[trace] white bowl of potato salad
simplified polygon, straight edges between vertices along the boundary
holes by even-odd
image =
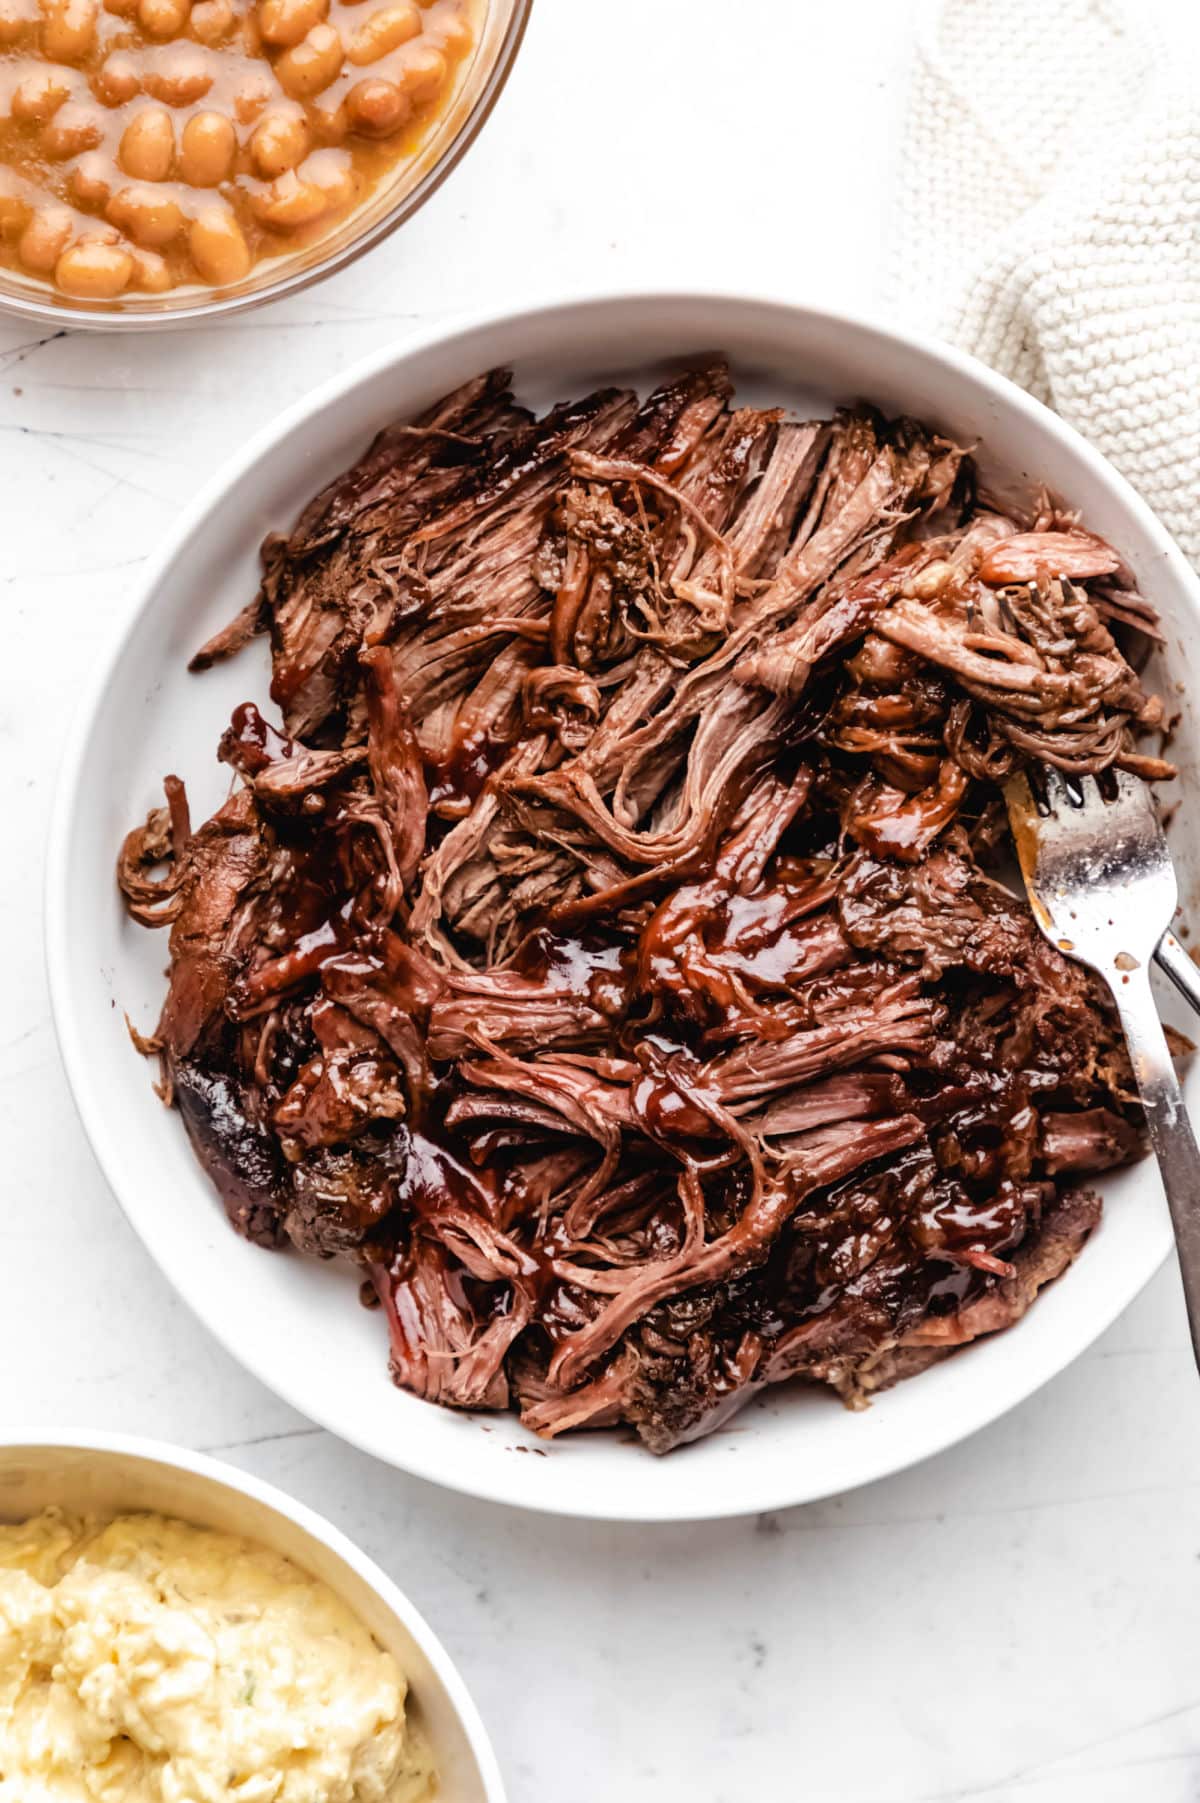
[[[50,1797],[72,1803],[224,1803],[505,1803],[502,1781],[481,1720],[448,1657],[423,1619],[387,1576],[324,1519],[252,1476],[183,1449],[113,1436],[91,1435],[69,1440],[31,1439],[0,1445],[0,1803]]]

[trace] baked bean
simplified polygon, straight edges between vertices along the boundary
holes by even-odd
[[[349,153],[334,150],[323,149],[306,158],[297,171],[300,179],[317,187],[323,195],[328,209],[341,209],[349,205],[356,196],[357,186]]]
[[[0,0],[0,47],[8,47],[17,43],[25,36],[31,35],[38,16],[35,0]]]
[[[180,176],[191,186],[201,188],[213,187],[225,179],[229,172],[237,149],[237,137],[232,123],[224,114],[214,111],[205,111],[193,115],[184,127],[180,148]]]
[[[156,184],[137,184],[124,187],[112,196],[105,209],[107,217],[139,245],[154,248],[170,243],[183,230],[185,219],[181,207],[168,191]]]
[[[263,41],[273,47],[288,48],[299,44],[312,28],[326,18],[328,11],[328,0],[263,0],[257,11],[258,28]]]
[[[328,210],[328,202],[324,193],[316,184],[302,179],[294,169],[273,180],[266,188],[251,196],[251,207],[263,223],[277,230],[292,230],[312,223]]]
[[[26,267],[37,272],[50,274],[73,235],[73,219],[70,210],[63,205],[51,204],[36,208],[23,231],[18,246],[18,255]]]
[[[148,35],[162,39],[168,39],[181,34],[187,22],[189,10],[188,0],[138,0],[137,15],[141,25]]]
[[[267,73],[253,72],[243,77],[234,98],[234,111],[239,123],[250,124],[259,117],[267,103],[278,90]]]
[[[313,26],[303,40],[280,56],[275,65],[276,76],[287,93],[296,98],[305,98],[324,90],[337,76],[343,64],[343,48],[339,34],[332,26],[323,23]]]
[[[94,45],[99,0],[51,0],[44,17],[41,35],[42,52],[46,57],[56,62],[79,63],[88,55]]]
[[[205,52],[196,46],[184,42],[167,47],[156,67],[149,70],[145,78],[145,87],[149,93],[169,106],[179,107],[191,105],[203,98],[212,86],[214,77]]]
[[[308,146],[308,130],[302,113],[298,110],[294,113],[270,112],[258,124],[250,140],[250,151],[259,174],[269,180],[281,175],[296,165],[305,154]]]
[[[317,140],[326,144],[339,144],[351,128],[351,123],[344,104],[336,98],[336,89],[328,96],[308,103],[306,110]]]
[[[201,0],[191,8],[190,27],[195,37],[207,45],[212,46],[218,44],[232,32],[236,21],[230,0]]]
[[[60,255],[54,270],[56,284],[63,292],[78,298],[104,299],[113,298],[126,287],[133,272],[133,261],[130,253],[117,244],[104,243],[94,238],[85,238],[71,245]]]
[[[101,207],[107,204],[111,191],[111,165],[106,155],[99,151],[91,151],[80,157],[70,175],[70,185],[75,198],[84,206]]]
[[[346,56],[351,63],[361,66],[375,61],[406,43],[419,34],[421,27],[420,17],[412,0],[393,0],[392,4],[377,7],[350,35],[346,44]]]
[[[32,209],[28,201],[22,196],[14,192],[5,192],[0,189],[0,234],[7,236],[15,236],[22,232],[27,224],[31,215]]]
[[[412,103],[418,106],[431,101],[444,87],[447,75],[446,60],[436,48],[422,43],[411,46],[404,54],[398,77]]]
[[[104,135],[103,113],[93,106],[77,102],[68,102],[57,111],[54,116],[41,130],[40,145],[43,153],[50,161],[62,161],[93,149],[102,142]]]
[[[218,207],[208,207],[199,213],[190,228],[189,242],[192,259],[201,278],[215,285],[225,285],[241,279],[249,270],[251,263],[250,251],[238,222],[230,212]]]
[[[136,113],[122,135],[118,156],[122,169],[129,175],[141,181],[163,181],[170,174],[175,150],[173,125],[169,114],[161,107],[147,107]]]
[[[436,23],[434,35],[437,44],[444,54],[456,60],[463,58],[471,51],[475,42],[474,29],[467,15],[459,13],[442,17]]]
[[[407,94],[393,82],[377,78],[358,82],[347,93],[345,104],[353,128],[370,137],[386,137],[401,128],[412,114],[413,108]]]
[[[24,123],[46,123],[68,99],[71,91],[71,80],[61,71],[50,69],[39,69],[26,76],[18,85],[12,94],[10,105],[13,118]]]
[[[135,247],[130,253],[132,265],[131,285],[139,289],[154,293],[165,292],[172,287],[172,279],[169,266],[164,257],[153,251]]]
[[[108,56],[92,79],[92,87],[98,98],[108,107],[116,108],[129,102],[141,89],[141,80],[136,61],[129,52],[115,51]]]

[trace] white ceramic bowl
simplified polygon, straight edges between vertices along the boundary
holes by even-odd
[[[1127,1305],[1167,1254],[1171,1236],[1155,1168],[1145,1164],[1105,1181],[1106,1219],[1074,1271],[1044,1296],[1015,1330],[974,1347],[880,1398],[867,1414],[847,1414],[827,1392],[768,1391],[720,1434],[660,1461],[615,1434],[574,1435],[544,1446],[506,1417],[465,1416],[421,1403],[390,1385],[383,1322],[356,1305],[354,1276],[328,1265],[260,1251],[235,1238],[174,1114],[162,1109],[124,1031],[123,1010],[148,1031],[162,1001],[166,940],[125,920],[112,874],[121,835],[159,799],[165,771],[185,776],[198,820],[220,801],[228,774],[214,760],[218,735],[237,701],[267,695],[264,645],[199,678],[186,673],[187,656],[255,591],[258,543],[355,458],[380,425],[418,409],[489,364],[514,363],[519,391],[536,405],[579,392],[600,379],[652,380],[665,360],[717,347],[731,355],[742,396],[819,409],[859,397],[928,419],[978,450],[984,472],[1046,482],[1122,550],[1165,618],[1169,672],[1183,715],[1173,752],[1183,762],[1185,806],[1199,743],[1192,696],[1200,692],[1200,591],[1183,559],[1152,515],[1102,458],[1050,412],[970,359],[857,320],[745,297],[647,296],[582,300],[427,332],[337,378],[252,440],[193,502],[152,565],[67,747],[49,856],[47,941],[53,1001],[63,1055],[87,1133],[127,1216],[176,1288],[231,1352],[293,1406],[387,1462],[485,1498],[563,1513],[612,1518],[707,1518],[806,1501],[878,1478],[950,1445],[1012,1407],[1078,1355]],[[1177,843],[1185,898],[1193,889],[1200,844],[1184,825]]]
[[[177,1517],[197,1526],[244,1536],[288,1558],[332,1589],[395,1659],[409,1682],[408,1714],[429,1742],[441,1783],[437,1794],[449,1803],[505,1803],[504,1785],[485,1730],[460,1676],[427,1623],[387,1575],[326,1520],[273,1487],[231,1466],[163,1443],[111,1435],[89,1434],[65,1439],[32,1436],[0,1444],[0,1521],[19,1521],[50,1506],[106,1516],[129,1511],[153,1511]]]

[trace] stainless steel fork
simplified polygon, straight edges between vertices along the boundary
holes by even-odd
[[[1155,951],[1155,960],[1193,1010],[1200,1016],[1200,971],[1172,931],[1164,934]]]
[[[1063,952],[1095,969],[1111,989],[1127,1040],[1134,1074],[1173,1220],[1196,1359],[1200,1367],[1200,1153],[1150,987],[1150,967],[1178,904],[1176,878],[1151,794],[1145,782],[1121,772],[1106,772],[1107,799],[1093,777],[1065,779],[1057,770],[1046,769],[1044,801],[1037,803],[1024,777],[1011,781],[1006,792],[1016,848],[1034,915],[1044,935]],[[1189,979],[1176,960],[1172,977],[1182,987]]]

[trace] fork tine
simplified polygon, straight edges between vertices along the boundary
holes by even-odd
[[[1042,770],[1043,788],[1046,807],[1051,818],[1056,817],[1063,808],[1077,805],[1072,797],[1063,773],[1054,766],[1045,765]]]
[[[1137,799],[1136,791],[1123,781],[1122,773],[1112,766],[1108,766],[1096,776],[1096,782],[1101,798],[1106,804],[1127,803]]]
[[[1107,773],[1115,783],[1117,798],[1124,801],[1137,800],[1154,807],[1154,797],[1150,786],[1142,778],[1115,767]]]

